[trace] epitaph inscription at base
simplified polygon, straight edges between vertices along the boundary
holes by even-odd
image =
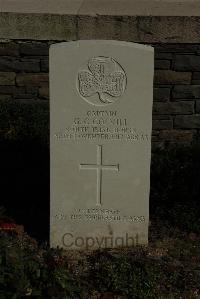
[[[133,246],[139,244],[147,244],[148,240],[151,139],[153,84],[153,51],[151,47],[127,42],[109,41],[78,41],[52,45],[50,49],[50,102],[51,176],[51,209],[50,238],[51,246],[58,246],[68,249],[91,249]]]

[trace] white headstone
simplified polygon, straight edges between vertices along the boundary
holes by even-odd
[[[51,213],[50,236],[51,246],[60,246],[66,249],[92,249],[108,247],[129,246],[140,244],[147,244],[148,240],[151,140],[154,59],[152,47],[127,42],[111,41],[94,41],[86,41],[68,42],[52,45],[50,51],[50,89],[51,157]]]

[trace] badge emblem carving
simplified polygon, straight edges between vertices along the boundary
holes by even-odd
[[[107,57],[96,57],[90,59],[87,66],[89,70],[83,70],[79,71],[78,75],[77,86],[79,93],[87,102],[93,105],[100,106],[111,104],[115,102],[118,98],[122,96],[126,88],[126,76],[125,72],[121,66],[113,58]]]

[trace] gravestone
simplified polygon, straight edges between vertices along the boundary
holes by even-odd
[[[147,244],[148,240],[151,139],[153,83],[153,48],[148,46],[126,42],[112,41],[86,41],[68,42],[52,45],[50,49],[50,80],[51,174],[51,206],[50,241],[52,247],[59,246],[68,249],[90,249],[133,246],[139,244]]]

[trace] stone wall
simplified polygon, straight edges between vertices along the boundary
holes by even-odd
[[[196,141],[198,138],[200,126],[200,48],[200,44],[154,44],[155,50],[155,66],[154,89],[153,125],[153,141],[162,145],[168,143],[190,143]]]
[[[200,127],[200,44],[165,44],[150,44],[155,47],[155,71],[154,94],[153,121],[153,136],[152,140],[154,145],[163,147],[169,144],[189,144],[198,138]],[[48,55],[49,47],[54,41],[9,40],[1,40],[0,47],[0,114],[5,113],[5,108],[2,112],[2,103],[12,103],[25,107],[31,104],[40,107],[46,105],[48,110],[49,100]],[[19,114],[15,116],[15,123],[21,117],[19,108]],[[29,121],[34,123],[35,119],[30,118]]]

